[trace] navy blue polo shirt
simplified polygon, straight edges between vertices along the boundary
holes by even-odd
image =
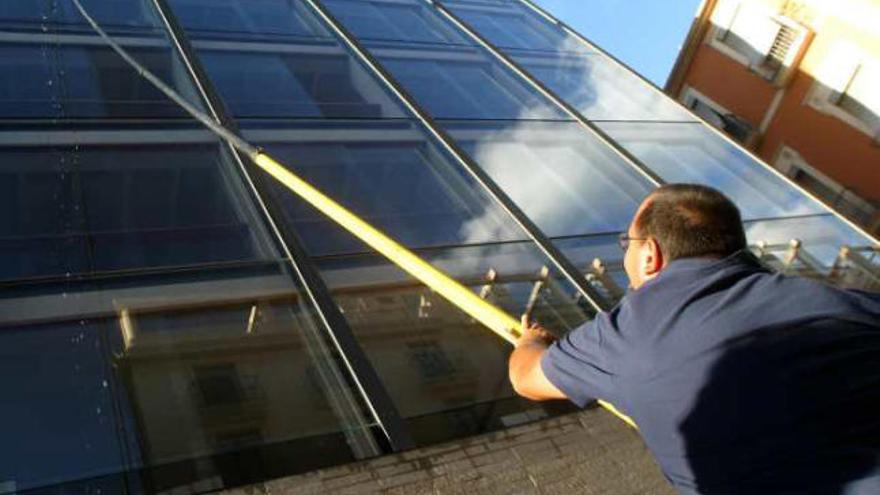
[[[723,259],[692,258],[676,260],[638,290],[630,291],[614,309],[575,329],[551,346],[540,362],[546,377],[581,408],[594,399],[605,399],[634,419],[667,478],[683,493],[880,493],[880,295],[842,290],[802,278],[768,273],[746,252]]]

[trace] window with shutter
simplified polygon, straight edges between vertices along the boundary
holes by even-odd
[[[756,130],[750,123],[725,109],[698,92],[692,88],[688,88],[684,94],[683,102],[696,114],[702,118],[709,124],[723,131],[737,141],[746,146],[749,146],[752,139],[756,134]]]
[[[763,62],[769,53],[780,29],[780,24],[771,18],[768,12],[748,4],[741,4],[735,14],[729,29],[719,34],[721,41],[748,59],[750,65],[757,65]]]
[[[781,25],[777,34],[763,63],[764,66],[774,71],[778,71],[785,66],[787,57],[799,37],[799,33],[797,29],[791,26],[785,25]]]
[[[847,85],[841,93],[833,93],[836,105],[866,125],[875,135],[880,133],[880,91],[876,90],[880,87],[880,71],[878,64],[862,63],[857,66]]]
[[[783,85],[799,57],[805,48],[809,37],[809,30],[804,26],[770,9],[765,4],[729,1],[720,3],[712,17],[715,29],[711,44],[723,52],[736,59],[766,79],[777,85]]]

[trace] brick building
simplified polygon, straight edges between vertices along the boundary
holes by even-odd
[[[702,5],[665,88],[668,93],[825,202],[871,232],[880,232],[880,45],[880,2],[869,0],[706,0]]]

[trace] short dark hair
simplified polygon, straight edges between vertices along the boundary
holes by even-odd
[[[706,186],[694,184],[669,184],[660,187],[649,196],[648,202],[635,222],[635,229],[640,237],[653,237],[659,245],[667,261],[691,257],[724,257],[746,248],[746,240],[739,211],[735,204],[718,190]]]

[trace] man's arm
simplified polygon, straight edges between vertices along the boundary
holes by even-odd
[[[522,335],[518,341],[509,361],[509,377],[514,390],[520,395],[532,400],[567,399],[566,395],[550,382],[545,375],[541,367],[541,359],[549,346],[555,339],[551,334],[539,326],[529,323],[527,315],[522,316]]]

